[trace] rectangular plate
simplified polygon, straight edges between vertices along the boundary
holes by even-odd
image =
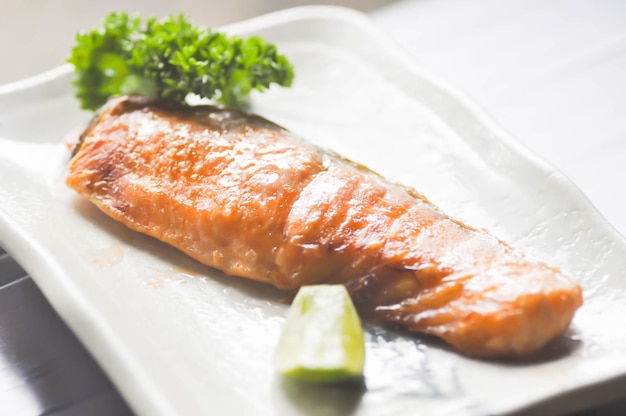
[[[275,89],[252,98],[250,109],[288,128],[298,134],[364,164],[393,180],[415,187],[446,212],[475,227],[485,228],[507,242],[570,273],[584,287],[585,301],[568,333],[530,362],[487,362],[464,357],[433,339],[368,328],[365,390],[305,387],[283,381],[273,372],[272,357],[287,305],[281,292],[256,283],[229,277],[197,263],[164,244],[124,228],[65,187],[64,178],[69,156],[66,140],[82,128],[91,115],[80,111],[71,88],[71,68],[64,66],[35,78],[0,88],[0,234],[0,243],[31,274],[58,312],[91,351],[137,413],[154,415],[223,414],[318,414],[394,415],[418,412],[431,415],[500,413],[526,409],[567,411],[612,398],[619,392],[615,385],[626,373],[626,328],[621,321],[626,314],[623,273],[626,268],[626,243],[567,179],[523,148],[466,98],[416,66],[360,13],[329,7],[305,7],[275,13],[224,28],[243,36],[258,34],[275,43],[294,63],[297,77],[292,89]]]

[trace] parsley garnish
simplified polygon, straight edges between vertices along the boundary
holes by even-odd
[[[293,79],[293,68],[283,54],[279,54],[275,46],[258,37],[244,39],[192,25],[183,14],[162,19],[150,18],[145,21],[122,12],[114,12],[105,17],[102,25],[90,31],[78,34],[68,62],[74,65],[77,76],[74,82],[82,108],[94,110],[103,105],[110,96],[124,94],[135,94],[157,96],[165,99],[183,102],[190,93],[222,104],[241,105],[253,90],[262,91],[274,83],[283,86],[290,86]]]

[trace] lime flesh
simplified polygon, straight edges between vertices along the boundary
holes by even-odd
[[[365,353],[363,331],[359,318],[348,293],[343,285],[316,285],[302,287],[296,296],[288,313],[276,350],[275,363],[278,372],[288,377],[309,382],[326,383],[343,382],[362,378]]]

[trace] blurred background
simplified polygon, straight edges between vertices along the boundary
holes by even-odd
[[[61,64],[66,60],[77,31],[95,26],[103,16],[111,11],[121,11],[136,12],[144,16],[150,15],[161,16],[183,12],[195,23],[213,27],[227,24],[285,8],[317,4],[330,4],[354,8],[366,12],[370,12],[390,3],[394,0],[339,0],[335,1],[295,0],[185,0],[170,1],[164,0],[109,0],[105,1],[83,0],[22,0],[18,1],[2,0],[0,6],[0,84],[16,81],[39,73]]]
[[[77,30],[93,28],[107,12],[121,10],[159,16],[183,12],[198,24],[216,27],[285,8],[307,5],[328,4],[353,8],[367,13],[374,23],[405,49],[419,65],[464,91],[487,110],[506,129],[522,142],[572,179],[617,229],[626,235],[626,197],[615,192],[615,178],[626,178],[626,118],[622,115],[626,104],[626,1],[622,0],[233,0],[107,0],[0,0],[0,85],[32,76],[55,67],[66,61]]]

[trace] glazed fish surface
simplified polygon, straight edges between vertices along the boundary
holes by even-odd
[[[203,263],[231,275],[266,282],[286,291],[317,283],[345,283],[360,313],[373,321],[439,337],[465,354],[482,357],[511,357],[532,354],[565,331],[582,300],[580,287],[557,269],[524,256],[493,236],[452,219],[416,191],[391,182],[364,167],[303,140],[263,118],[235,110],[209,106],[187,106],[141,97],[118,97],[110,100],[97,114],[75,147],[65,182],[79,194],[94,202],[102,211],[132,229],[158,238]]]

